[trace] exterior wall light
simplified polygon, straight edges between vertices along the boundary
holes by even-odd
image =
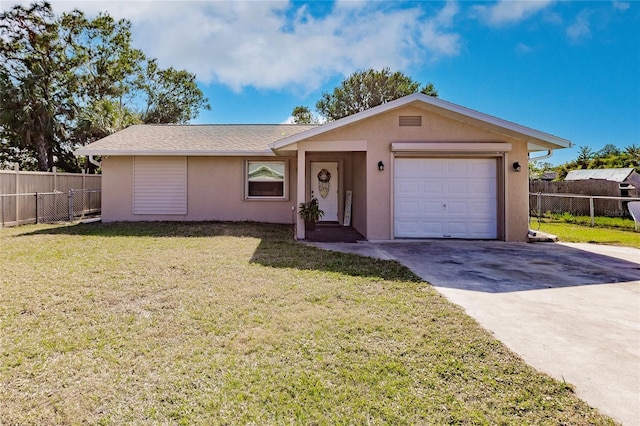
[[[520,172],[521,171],[521,167],[520,163],[516,161],[516,162],[513,163],[513,168],[516,172]]]
[[[378,164],[378,170],[380,171],[384,171],[384,163],[381,161],[379,161]]]

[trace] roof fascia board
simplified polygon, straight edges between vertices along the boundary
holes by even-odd
[[[434,106],[439,107],[457,114],[471,118],[513,132],[556,145],[563,148],[573,146],[569,140],[562,138],[537,130],[512,122],[455,104],[436,98],[424,95],[426,98],[421,99],[426,103]]]
[[[227,156],[243,157],[244,156],[267,156],[271,157],[276,155],[273,151],[269,150],[265,151],[187,151],[183,150],[161,151],[136,151],[120,150],[108,151],[84,150],[80,149],[73,152],[75,156],[97,155],[110,156],[208,156],[212,157]]]

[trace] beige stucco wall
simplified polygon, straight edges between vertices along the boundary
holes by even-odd
[[[111,156],[103,160],[102,220],[106,222],[121,221],[207,221],[211,220],[228,221],[257,221],[273,223],[293,223],[296,212],[291,209],[295,206],[296,176],[296,161],[287,160],[290,175],[288,190],[289,199],[284,201],[252,200],[244,200],[244,166],[245,158],[235,157],[188,157],[187,162],[187,178],[188,182],[187,215],[133,215],[133,157]]]
[[[352,172],[353,182],[352,188],[353,192],[352,197],[352,226],[362,234],[366,236],[368,228],[367,225],[367,171],[366,162],[367,156],[366,152],[355,152],[353,155],[353,168]]]
[[[510,241],[526,241],[528,228],[528,203],[527,156],[526,141],[517,139],[477,127],[412,106],[407,106],[390,112],[357,122],[310,139],[308,145],[311,151],[314,143],[319,145],[332,141],[366,140],[367,152],[362,161],[354,161],[354,166],[364,167],[366,178],[365,198],[366,226],[363,233],[369,240],[387,240],[393,238],[393,202],[392,195],[394,154],[391,149],[391,144],[397,142],[433,142],[452,143],[469,142],[473,143],[506,142],[512,145],[511,151],[506,154],[491,154],[502,160],[497,162],[503,167],[497,172],[504,175],[504,205],[499,205],[500,216],[506,219],[502,230],[498,226],[500,237]],[[422,127],[399,127],[397,118],[402,115],[422,115]],[[524,167],[522,172],[516,173],[511,166],[516,160]],[[380,160],[385,164],[385,170],[380,172],[376,166]],[[360,199],[360,191],[354,191],[354,199]],[[460,155],[451,150],[450,156]],[[468,157],[474,155],[464,154]]]

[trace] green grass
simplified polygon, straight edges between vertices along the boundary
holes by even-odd
[[[594,225],[598,227],[613,228],[633,231],[635,228],[635,221],[631,218],[623,217],[594,216]],[[560,214],[546,212],[543,217],[543,220],[553,223],[565,223],[588,226],[591,226],[591,216],[577,216],[567,212]]]
[[[543,222],[540,227],[540,231],[555,235],[563,242],[578,242],[602,244],[626,246],[629,247],[640,248],[640,232],[631,231],[611,228],[595,227],[563,223],[553,223]],[[535,229],[536,221],[531,224]]]
[[[552,424],[613,424],[575,396],[570,386],[533,370],[463,312],[398,263],[318,250],[293,241],[291,227],[272,225],[209,223],[149,223],[143,224],[39,225],[0,230],[0,424]]]

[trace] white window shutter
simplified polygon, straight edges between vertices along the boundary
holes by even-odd
[[[187,157],[134,157],[134,191],[133,214],[164,214],[169,215],[173,214],[180,215],[187,213]]]

